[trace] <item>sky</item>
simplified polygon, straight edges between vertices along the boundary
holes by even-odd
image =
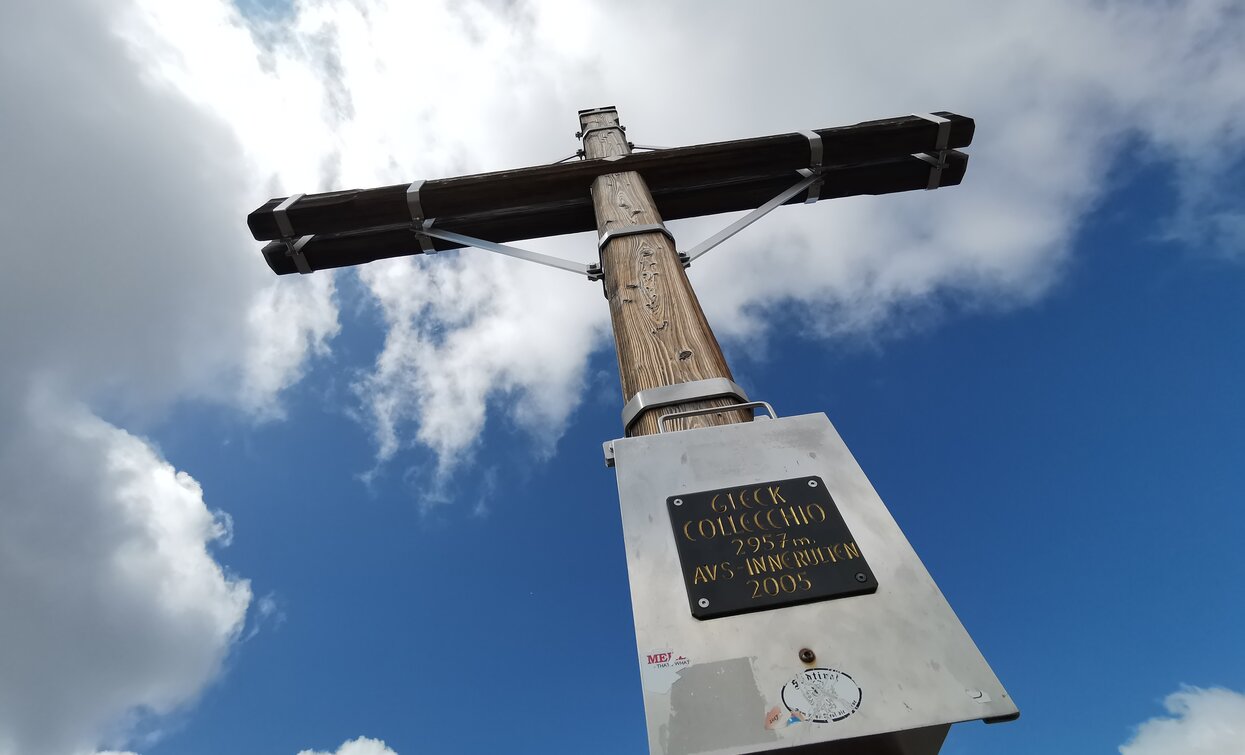
[[[0,755],[176,754],[379,755],[455,752],[640,753],[646,740],[614,474],[602,464],[601,442],[619,436],[622,400],[601,290],[567,274],[473,249],[278,279],[266,268],[244,216],[272,196],[396,183],[551,162],[575,151],[576,110],[613,103],[636,143],[679,146],[949,109],[977,120],[966,181],[953,189],[784,207],[698,261],[688,272],[741,386],[785,415],[827,413],[1023,714],[1015,723],[955,725],[943,753],[1245,753],[1245,560],[1245,336],[1245,8],[1234,2],[867,3],[583,2],[16,0],[0,5],[0,510]],[[592,234],[524,242],[538,251],[591,261]],[[717,216],[670,224],[685,249],[731,220]]]

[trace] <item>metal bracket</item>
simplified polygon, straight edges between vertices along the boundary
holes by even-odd
[[[820,135],[813,131],[803,131],[798,132],[809,140],[810,158],[809,169],[816,172],[821,170],[823,159],[823,143]],[[812,184],[809,188],[805,204],[815,204],[819,199],[821,181]]]
[[[768,414],[770,419],[777,419],[776,412],[768,402],[760,401],[752,401],[724,407],[713,407],[676,412],[660,416],[658,425],[659,433],[664,433],[666,422],[676,419],[738,409],[755,408],[764,408]]]
[[[719,377],[681,383],[638,391],[627,403],[622,411],[622,418],[625,435],[645,411],[662,407],[687,403],[694,401],[725,397],[736,398],[743,402],[748,402],[748,397],[741,387],[727,378]]]
[[[569,161],[578,157],[580,160],[584,160],[585,152],[583,149],[578,149],[575,153],[550,163],[554,165],[563,163]]]
[[[914,154],[913,156],[931,165],[930,175],[926,190],[931,190],[939,188],[943,169],[947,167],[946,159],[951,123],[948,119],[930,114],[914,113],[913,116],[930,121],[938,125],[938,131],[935,146],[935,154],[925,153]]]
[[[686,255],[688,266],[693,261],[721,243],[761,218],[822,179],[821,173],[802,168],[799,172],[802,177],[798,182],[769,201],[726,227],[721,231],[692,248]]]
[[[437,251],[430,237],[426,232],[431,225],[432,221],[425,218],[420,198],[420,190],[425,181],[421,179],[410,183],[406,193],[406,198],[412,222],[412,227],[415,231],[420,242],[422,252],[426,254],[433,254]]]
[[[304,275],[309,274],[313,272],[302,250],[313,237],[313,235],[307,235],[293,241],[286,240],[286,255],[292,259],[298,272]]]
[[[673,236],[663,223],[652,223],[648,224],[640,224],[607,230],[604,234],[599,237],[598,244],[599,250],[603,249],[613,239],[642,233],[659,232],[668,237],[673,244],[675,240]]]

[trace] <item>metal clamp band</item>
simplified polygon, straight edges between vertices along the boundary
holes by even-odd
[[[599,250],[604,248],[613,239],[642,233],[659,232],[668,237],[673,244],[675,240],[673,236],[663,223],[651,223],[649,224],[641,224],[608,230],[599,237],[598,246]]]
[[[664,433],[666,422],[676,419],[739,409],[764,408],[769,415],[770,419],[777,419],[776,412],[768,402],[760,401],[753,401],[724,407],[713,407],[676,412],[660,416],[658,425],[659,433]]]
[[[593,114],[609,112],[616,112],[617,108],[613,105],[596,108],[592,108],[580,110],[578,111],[578,115],[583,116]]]
[[[306,194],[300,193],[289,196],[273,209],[273,216],[279,231],[283,239],[291,239],[295,235],[290,221],[287,214],[290,207],[303,198]]]
[[[313,237],[313,235],[307,235],[293,241],[286,240],[286,255],[292,259],[298,272],[305,275],[313,272],[304,254],[303,249],[306,245]]]
[[[718,377],[669,385],[638,391],[627,403],[622,412],[624,435],[645,411],[662,407],[715,398],[735,398],[747,403],[748,397],[741,387],[727,378]],[[710,411],[721,411],[715,408]]]
[[[949,119],[944,118],[930,114],[914,113],[915,117],[930,121],[938,125],[938,130],[934,150],[936,154],[922,153],[913,156],[931,165],[930,175],[926,190],[932,190],[940,187],[942,170],[947,167],[946,159],[951,123]]]
[[[626,130],[625,127],[619,124],[614,124],[616,125],[594,127],[582,130],[579,134],[579,138],[586,139],[591,134],[595,132],[607,130],[618,130],[624,134]]]
[[[436,251],[433,241],[424,231],[431,226],[433,219],[425,219],[419,192],[426,181],[421,179],[412,182],[406,192],[407,202],[412,221],[412,228],[415,232],[419,241],[422,253],[433,255]]]
[[[809,140],[810,162],[809,169],[815,172],[820,172],[823,160],[823,143],[820,135],[813,131],[803,131],[798,132]],[[821,181],[810,185],[804,204],[815,204],[819,199]]]

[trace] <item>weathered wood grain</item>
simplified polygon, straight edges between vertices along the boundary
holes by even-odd
[[[624,402],[643,389],[717,377],[731,378],[730,370],[689,282],[673,243],[661,232],[647,232],[612,238],[600,253],[615,342]],[[663,221],[643,177],[634,170],[600,175],[593,181],[591,193],[599,233]],[[630,149],[624,133],[615,127],[590,133],[583,140],[589,160],[629,154]],[[728,406],[731,400],[717,399],[646,411],[631,427],[630,436],[657,433],[659,415],[673,411]],[[675,430],[752,420],[750,410],[733,410],[674,420],[667,429]],[[581,131],[619,124],[616,110],[582,112]]]

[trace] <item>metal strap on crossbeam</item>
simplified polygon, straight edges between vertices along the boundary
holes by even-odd
[[[411,217],[412,227],[416,232],[420,242],[422,252],[426,254],[433,254],[437,251],[429,235],[425,231],[432,224],[425,217],[420,198],[420,191],[425,181],[421,179],[412,182],[408,187],[406,194],[407,203]]]
[[[425,220],[416,232],[417,236],[438,238],[463,245],[481,249],[586,276],[589,281],[601,280],[602,274],[599,265],[589,265],[507,245],[476,238],[453,232],[434,228],[435,218]]]
[[[288,211],[290,207],[303,198],[306,194],[300,193],[289,196],[273,209],[273,217],[276,223],[278,229],[283,239],[291,239],[295,235],[290,221],[288,217]]]
[[[822,180],[822,173],[802,168],[799,172],[802,177],[798,182],[772,199],[726,227],[721,231],[689,250],[686,255],[688,264],[786,202],[796,195]]]
[[[627,403],[621,412],[625,435],[644,412],[662,407],[718,398],[734,398],[742,402],[748,402],[747,395],[740,386],[726,378],[719,377],[687,382],[638,391]],[[723,407],[711,411],[719,411],[735,407]]]
[[[288,210],[296,203],[303,198],[306,194],[300,193],[289,196],[273,209],[273,216],[282,240],[286,247],[286,255],[291,258],[299,274],[310,274],[312,270],[302,250],[313,237],[313,234],[295,238],[293,227],[288,215]]]
[[[823,143],[820,135],[813,131],[803,131],[798,132],[809,140],[810,158],[809,169],[813,171],[821,171],[823,159]],[[812,184],[809,188],[805,204],[815,204],[819,199],[821,181]]]
[[[931,165],[930,175],[926,190],[932,190],[940,187],[942,171],[947,167],[946,158],[948,151],[947,147],[949,140],[951,120],[931,114],[913,113],[914,116],[938,124],[938,130],[933,154],[929,153],[920,153],[913,156]]]

